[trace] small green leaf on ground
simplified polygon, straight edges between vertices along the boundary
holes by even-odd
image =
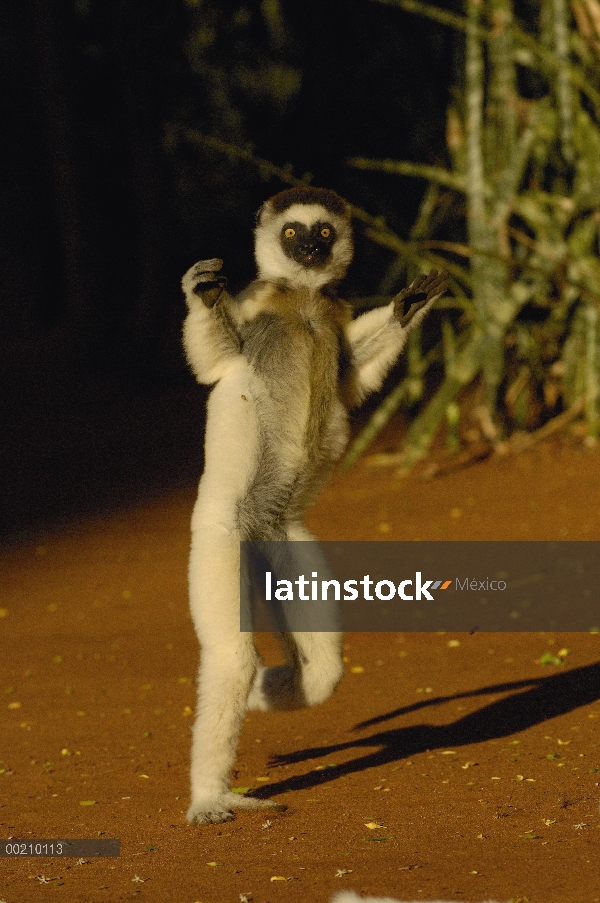
[[[539,660],[539,664],[544,665],[549,665],[564,666],[565,663],[562,659],[550,652],[546,652],[541,656]]]

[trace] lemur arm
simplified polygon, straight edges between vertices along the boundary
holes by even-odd
[[[225,291],[226,277],[217,275],[222,266],[222,260],[212,259],[198,262],[187,271],[182,280],[182,286],[188,307],[188,314],[183,327],[183,342],[187,360],[199,383],[212,384],[219,380],[240,353],[240,342],[231,314],[232,297]]]
[[[359,402],[372,392],[380,388],[386,375],[397,359],[404,346],[410,330],[420,323],[436,299],[446,290],[448,283],[447,274],[432,270],[427,276],[419,275],[409,287],[400,292],[387,306],[371,310],[352,321],[346,331],[353,353]]]

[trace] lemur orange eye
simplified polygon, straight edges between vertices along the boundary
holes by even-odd
[[[322,228],[320,233],[323,238],[327,238],[331,236],[331,231],[329,228],[325,227],[323,228]]]
[[[292,228],[287,228],[284,233],[285,237],[289,239],[295,237],[296,231]]]

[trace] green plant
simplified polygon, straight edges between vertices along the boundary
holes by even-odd
[[[426,179],[429,183],[417,222],[408,242],[401,242],[382,225],[368,228],[369,237],[397,254],[392,271],[400,275],[408,261],[447,268],[456,304],[463,310],[457,337],[447,321],[439,348],[423,359],[415,347],[409,356],[407,377],[387,397],[348,452],[346,465],[355,461],[396,408],[409,399],[409,380],[423,379],[431,362],[443,360],[443,376],[435,393],[417,412],[403,446],[404,467],[409,467],[425,454],[443,422],[450,419],[454,444],[457,434],[455,405],[463,389],[477,380],[481,384],[486,438],[494,439],[501,431],[530,428],[550,418],[561,403],[572,405],[584,397],[588,437],[597,436],[600,365],[598,310],[600,296],[599,226],[600,222],[600,4],[595,0],[574,3],[575,28],[564,0],[542,0],[536,35],[515,20],[511,0],[466,0],[464,18],[414,0],[380,0],[440,21],[465,33],[464,88],[448,111],[447,143],[451,166],[447,169],[402,161],[354,159],[350,163],[357,168]],[[464,218],[467,244],[449,241],[442,232],[450,210]],[[528,98],[517,85],[533,75],[545,81],[546,89],[538,99]]]

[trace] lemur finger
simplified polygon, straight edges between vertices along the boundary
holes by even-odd
[[[428,298],[432,298],[443,293],[448,288],[448,274],[442,270],[439,274],[437,270],[431,270],[425,280],[420,286],[420,290],[427,292]]]
[[[205,283],[226,281],[226,277],[222,276],[217,276],[214,272],[208,271],[195,274],[193,281],[199,285]]]
[[[216,258],[200,261],[198,261],[192,268],[195,274],[199,275],[203,273],[211,273],[218,272],[223,267],[223,260]]]
[[[424,286],[427,282],[432,274],[430,273],[429,275],[421,274],[415,278],[411,284],[404,291],[411,294],[422,291]]]

